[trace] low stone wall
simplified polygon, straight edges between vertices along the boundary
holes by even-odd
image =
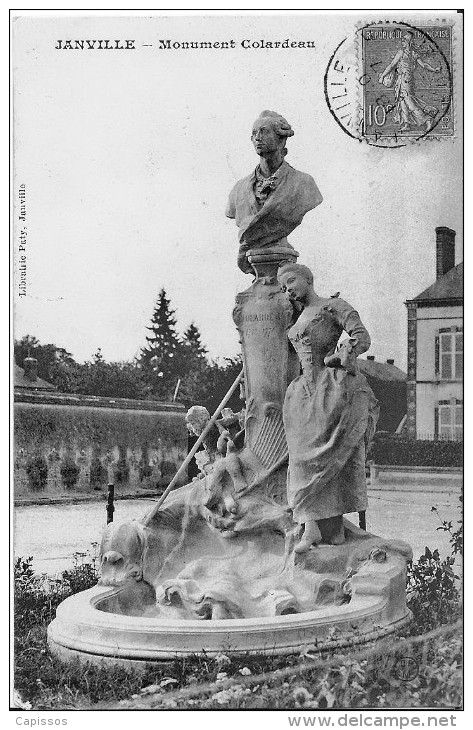
[[[105,489],[108,482],[114,482],[117,494],[164,487],[174,475],[187,454],[187,430],[185,424],[185,410],[182,405],[78,396],[26,394],[15,394],[14,415],[15,446],[14,451],[15,499],[30,498],[36,494],[44,498],[89,493]]]
[[[455,492],[461,492],[463,483],[463,472],[461,468],[453,467],[415,467],[392,465],[379,465],[371,463],[369,482],[371,489],[380,490],[386,490],[399,492],[404,491],[420,491],[436,493],[440,491]]]

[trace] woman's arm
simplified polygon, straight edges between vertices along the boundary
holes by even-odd
[[[363,324],[357,311],[352,308],[348,305],[349,309],[345,310],[342,314],[340,323],[349,336],[348,342],[350,345],[351,351],[357,356],[367,351],[372,343],[368,332]]]
[[[423,68],[433,72],[440,72],[441,68],[439,67],[432,67],[428,62],[424,61],[418,56],[416,58],[417,63]]]
[[[349,339],[344,341],[337,352],[325,358],[325,364],[332,367],[342,366],[349,372],[355,372],[355,360],[357,356],[367,351],[372,343],[368,332],[363,324],[357,311],[349,304],[343,300],[335,298],[332,310],[339,324],[349,336]]]
[[[379,83],[382,83],[382,81],[387,74],[388,74],[396,67],[402,53],[402,51],[398,51],[398,52],[382,73],[380,74],[379,79]]]

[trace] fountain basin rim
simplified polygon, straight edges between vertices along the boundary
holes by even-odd
[[[56,619],[48,626],[48,641],[51,651],[66,661],[77,657],[82,661],[117,663],[140,666],[162,660],[201,654],[214,656],[222,652],[231,655],[285,655],[299,653],[303,647],[315,645],[317,652],[339,647],[362,644],[379,639],[403,628],[410,620],[410,613],[405,605],[394,606],[388,596],[382,593],[364,594],[355,597],[350,603],[302,613],[270,617],[238,619],[162,621],[157,617],[143,617],[104,612],[96,608],[101,601],[118,593],[126,587],[97,586],[67,599],[58,607]],[[330,631],[334,626],[338,631],[335,639]]]
[[[259,631],[248,632],[244,626],[234,627],[233,646],[228,640],[233,632],[212,630],[217,621],[196,622],[200,632],[182,632],[183,624],[188,622],[174,622],[175,627],[167,626],[168,631],[163,631],[163,623],[159,631],[147,632],[145,645],[137,645],[133,643],[137,633],[128,626],[125,635],[107,634],[101,642],[96,633],[88,637],[83,635],[83,630],[91,627],[78,625],[79,635],[71,634],[56,618],[48,628],[48,643],[52,652],[67,662],[77,658],[81,661],[111,665],[121,664],[130,667],[145,667],[161,661],[202,654],[212,657],[222,653],[234,656],[288,655],[298,653],[305,647],[311,646],[316,653],[367,644],[384,638],[405,628],[411,622],[411,613],[406,607],[401,615],[393,616],[387,625],[383,609],[376,611],[370,615],[361,614],[359,624],[353,628],[348,620],[341,622],[349,624],[338,638],[320,637],[315,633],[317,629],[330,628],[334,624],[328,622],[316,624],[310,621],[303,626],[295,627],[295,635],[285,621],[279,621],[277,635],[260,625]],[[281,619],[293,618],[293,615],[277,617]],[[171,645],[166,644],[170,637],[174,639]],[[243,639],[240,645],[238,633]],[[289,629],[288,635],[282,632]],[[229,620],[234,623],[239,620]]]
[[[338,605],[329,604],[318,609],[301,613],[294,613],[275,616],[201,620],[184,619],[164,620],[159,617],[148,617],[102,611],[99,606],[106,599],[125,591],[129,586],[97,586],[69,597],[57,607],[56,616],[58,620],[68,620],[72,618],[77,621],[80,614],[80,623],[88,625],[93,618],[93,624],[104,628],[112,626],[117,629],[136,630],[158,629],[166,633],[175,633],[177,629],[181,633],[192,633],[197,630],[201,633],[214,632],[220,629],[225,632],[244,629],[259,631],[263,626],[265,630],[277,629],[283,624],[287,627],[299,627],[304,628],[306,624],[326,624],[326,618],[343,620],[358,619],[380,611],[388,604],[388,598],[381,593],[355,595],[349,603]],[[130,626],[131,621],[136,628]]]
[[[252,649],[245,648],[235,649],[231,647],[224,647],[217,649],[207,649],[193,650],[178,648],[166,650],[140,648],[139,650],[115,646],[114,651],[110,651],[111,647],[107,644],[95,645],[94,650],[69,646],[59,641],[60,637],[55,636],[48,631],[48,643],[53,652],[61,656],[70,658],[74,656],[86,661],[110,663],[112,665],[119,664],[143,666],[145,667],[158,662],[172,660],[200,654],[204,654],[208,657],[214,657],[225,652],[233,656],[260,656],[264,655],[279,656],[285,656],[297,653],[310,646],[309,642],[295,643],[277,646],[274,644]],[[411,612],[407,610],[406,615],[393,621],[389,626],[379,626],[362,634],[321,641],[317,639],[312,651],[319,653],[368,644],[385,638],[406,628],[412,620]]]
[[[52,652],[67,661],[74,657],[95,662],[141,664],[180,657],[203,654],[211,656],[222,653],[238,656],[245,655],[283,655],[299,653],[303,647],[315,645],[318,651],[375,640],[398,630],[410,621],[410,613],[405,604],[405,569],[400,563],[396,563],[375,574],[354,576],[352,601],[337,606],[332,604],[302,613],[273,616],[209,620],[165,619],[159,616],[137,616],[100,610],[100,604],[116,598],[119,593],[133,590],[133,581],[117,587],[99,585],[69,597],[58,606],[55,619],[48,628],[48,641]],[[115,607],[114,600],[108,605]]]
[[[351,578],[352,594],[350,603],[321,605],[307,612],[274,616],[216,619],[168,619],[162,616],[132,615],[153,606],[152,592],[148,584],[129,580],[121,586],[98,585],[88,590],[69,597],[58,606],[55,619],[48,628],[48,640],[51,651],[67,661],[73,657],[94,662],[124,663],[141,665],[167,659],[203,654],[213,656],[222,652],[229,655],[285,655],[299,653],[304,647],[311,646],[320,651],[372,641],[397,631],[410,621],[410,613],[405,602],[406,570],[404,556],[394,555],[383,561],[370,560]]]

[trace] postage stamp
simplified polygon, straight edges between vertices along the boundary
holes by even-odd
[[[426,138],[444,139],[454,136],[453,61],[453,28],[446,23],[418,26],[394,21],[365,25],[357,30],[352,38],[346,38],[340,42],[329,61],[325,76],[325,97],[332,115],[345,132],[356,139],[381,147],[397,147]]]
[[[378,139],[382,136],[398,137],[451,136],[454,132],[452,88],[452,28],[445,24],[436,26],[416,27],[405,25],[381,24],[364,28],[362,32],[362,68],[363,76],[360,81],[363,91],[363,135],[369,139]]]

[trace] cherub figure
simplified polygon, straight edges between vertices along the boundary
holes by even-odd
[[[220,437],[217,447],[221,454],[226,448],[226,455],[217,460],[212,471],[207,480],[205,505],[210,509],[216,509],[222,517],[225,514],[236,515],[238,511],[237,501],[239,493],[246,489],[247,485],[241,462],[237,454],[237,449],[228,431],[224,431]]]
[[[238,453],[238,449],[233,439],[239,437],[237,432],[240,421],[240,414],[235,414],[229,409],[224,409],[222,417],[208,435],[204,442],[204,451],[197,452],[196,459],[201,472],[206,478],[204,490],[203,509],[203,514],[206,520],[219,529],[225,529],[235,522],[238,511],[238,494],[246,489],[248,485]],[[210,419],[210,415],[207,409],[201,406],[194,406],[187,411],[186,420],[189,431],[198,437],[202,432]]]

